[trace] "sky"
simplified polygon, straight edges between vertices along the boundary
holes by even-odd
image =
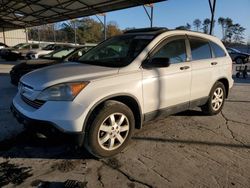
[[[166,27],[172,29],[178,26],[188,23],[192,25],[193,21],[197,18],[203,20],[211,16],[209,7],[208,0],[170,0],[154,4],[154,17],[153,26],[160,27]],[[232,19],[234,23],[238,23],[242,26],[246,28],[245,35],[245,41],[250,41],[250,0],[217,0],[217,4],[215,12],[215,20],[217,21],[219,17],[228,17]],[[111,21],[115,21],[122,30],[129,27],[141,28],[142,27],[149,27],[150,23],[148,18],[142,6],[121,10],[115,11],[107,13],[107,22]],[[221,28],[216,22],[215,26],[214,35],[221,38]],[[95,16],[93,18],[97,20]]]

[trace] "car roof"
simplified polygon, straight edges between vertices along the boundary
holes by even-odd
[[[163,27],[153,27],[151,28],[144,28],[132,29],[124,32],[124,34],[135,34],[142,35],[140,34],[149,35],[155,35],[155,36],[166,33],[173,34],[177,33],[175,34],[189,35],[193,36],[200,37],[212,40],[212,41],[217,40],[218,42],[218,38],[215,37],[211,35],[196,31],[185,30],[177,29],[170,29]]]
[[[155,35],[168,31],[168,29],[164,27],[154,27],[150,28],[141,28],[128,30],[123,33],[125,34],[148,34]]]

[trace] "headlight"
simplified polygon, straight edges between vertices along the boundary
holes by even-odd
[[[72,101],[80,92],[83,89],[87,86],[89,82],[79,82],[75,83],[67,83],[55,85],[48,88],[47,88],[40,93],[37,98],[38,100],[47,101]]]

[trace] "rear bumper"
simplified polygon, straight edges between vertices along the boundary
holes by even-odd
[[[23,124],[25,128],[30,130],[33,132],[35,132],[43,134],[49,137],[52,136],[60,136],[65,135],[63,136],[68,136],[71,138],[72,138],[73,143],[79,145],[77,146],[81,146],[83,144],[84,138],[84,132],[76,132],[78,133],[70,132],[65,132],[58,128],[54,123],[47,121],[36,120],[28,117],[23,114],[17,110],[13,104],[10,107],[10,109],[13,115],[17,120],[19,123]]]

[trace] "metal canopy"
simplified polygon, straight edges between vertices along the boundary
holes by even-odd
[[[163,1],[165,0],[73,0],[29,0],[0,0],[0,27],[12,27],[16,28],[21,27],[27,27],[36,26],[44,24],[57,22],[70,19],[81,17],[88,16],[100,13],[112,11],[141,5]]]

